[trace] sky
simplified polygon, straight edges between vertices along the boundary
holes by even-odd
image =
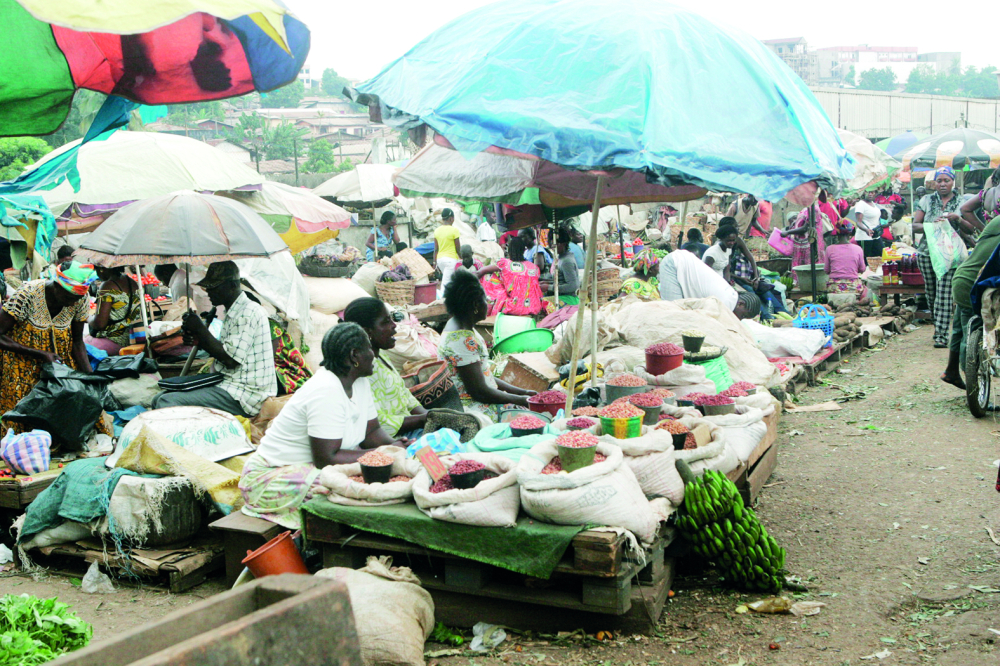
[[[962,66],[1000,65],[1000,50],[984,31],[978,39],[970,39],[968,28],[973,17],[960,17],[954,9],[945,9],[926,0],[928,11],[922,14],[911,10],[921,3],[904,4],[866,0],[840,0],[834,3],[804,3],[792,0],[762,0],[755,2],[728,0],[673,0],[673,4],[692,9],[711,19],[738,27],[761,40],[804,36],[812,49],[828,46],[868,44],[872,46],[917,46],[920,52],[941,51],[958,51],[962,53]],[[433,31],[465,13],[487,4],[489,0],[419,0],[412,2],[381,0],[362,2],[355,0],[285,0],[287,6],[309,26],[312,32],[312,46],[308,62],[316,79],[328,66],[352,81],[370,78]],[[984,12],[996,12],[994,21],[1000,14],[995,4],[983,3]],[[942,19],[952,27],[941,30]]]

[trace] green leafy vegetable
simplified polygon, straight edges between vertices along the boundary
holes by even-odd
[[[50,661],[65,653],[84,647],[89,643],[93,632],[91,625],[81,620],[69,610],[69,606],[54,599],[41,599],[25,594],[19,596],[9,595],[0,597],[0,666],[32,666]]]
[[[431,640],[438,643],[448,644],[456,646],[463,644],[465,639],[462,635],[449,628],[441,622],[438,621],[431,636]]]

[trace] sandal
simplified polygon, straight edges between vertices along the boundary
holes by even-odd
[[[964,382],[961,377],[958,377],[949,379],[946,374],[942,374],[940,378],[943,382],[954,386],[962,390],[966,390],[966,386]]]

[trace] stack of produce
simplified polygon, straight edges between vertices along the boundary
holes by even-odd
[[[684,501],[676,523],[683,536],[692,544],[695,552],[712,561],[718,566],[729,584],[748,589],[777,592],[784,586],[784,579],[781,573],[785,562],[785,552],[767,532],[752,509],[745,506],[736,486],[723,474],[709,470],[697,478],[684,460],[676,460],[676,467],[685,484]]]
[[[857,322],[857,316],[854,312],[837,313],[834,322],[834,343],[840,343],[845,342],[855,337],[860,334],[860,326]]]

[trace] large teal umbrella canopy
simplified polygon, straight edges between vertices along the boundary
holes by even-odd
[[[462,152],[490,150],[541,158],[567,168],[588,170],[623,168],[644,172],[649,179],[664,185],[693,184],[714,190],[747,192],[772,201],[811,180],[835,189],[854,174],[852,162],[824,111],[800,78],[754,37],[658,0],[504,0],[473,11],[437,30],[354,92],[357,100],[375,107],[385,122],[408,130],[427,125]]]

